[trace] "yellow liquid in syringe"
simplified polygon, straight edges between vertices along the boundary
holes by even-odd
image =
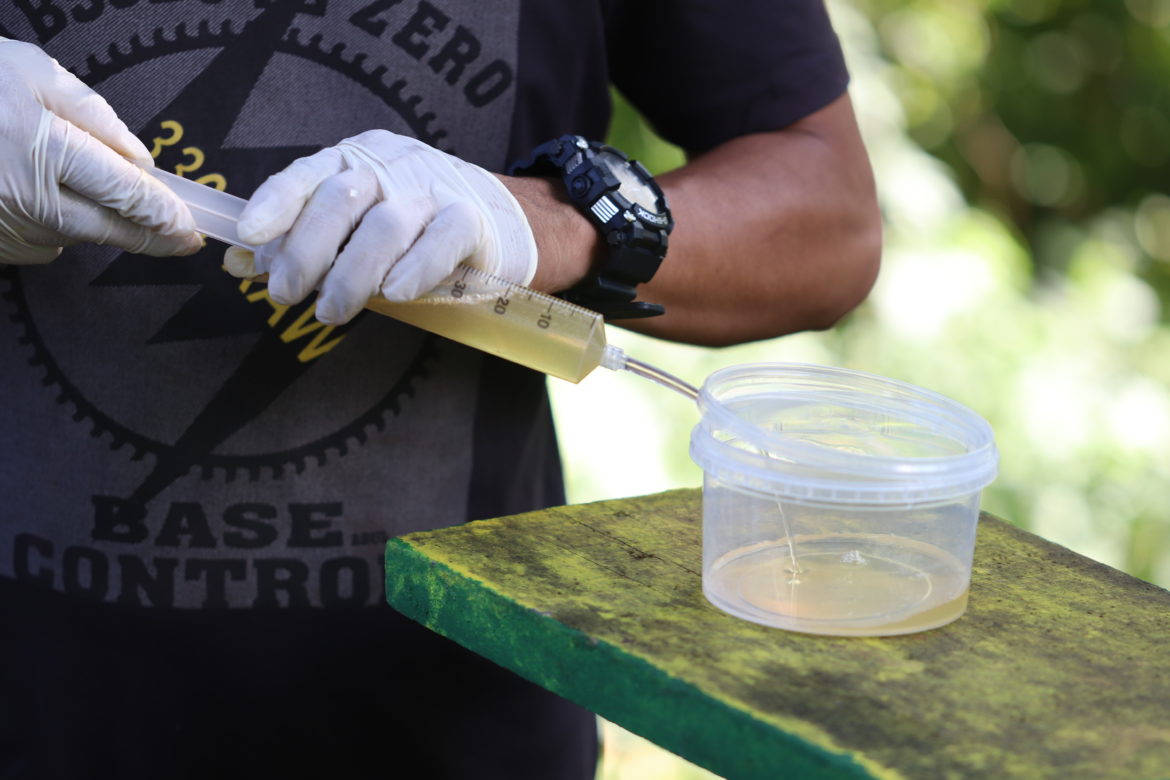
[[[574,383],[582,379],[601,363],[606,344],[603,318],[599,314],[515,285],[487,293],[470,291],[456,280],[448,282],[423,298],[401,303],[375,297],[366,308],[472,347]]]
[[[625,365],[612,362],[621,351],[607,347],[602,315],[498,278],[462,263],[437,288],[416,300],[399,304],[377,296],[366,304],[366,308],[483,351],[575,383],[603,364],[612,369]],[[253,252],[258,248],[240,241],[236,224],[246,205],[244,199],[151,167],[148,171],[172,190],[190,207],[199,232]],[[267,278],[241,266],[232,270],[233,275],[264,282]]]

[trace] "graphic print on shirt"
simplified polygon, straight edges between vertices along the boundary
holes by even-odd
[[[30,456],[60,472],[61,489],[24,496],[0,544],[4,572],[103,600],[181,607],[373,602],[379,599],[380,549],[388,534],[463,520],[477,356],[385,318],[368,314],[343,327],[324,326],[313,318],[313,301],[286,307],[270,300],[263,286],[230,278],[221,268],[223,245],[211,242],[188,258],[148,258],[101,247],[76,248],[48,267],[3,270],[0,305],[7,316],[0,366],[23,373],[19,392],[52,419],[23,421]],[[406,134],[498,170],[511,119],[517,10],[403,0],[269,2],[78,3],[25,0],[0,11],[0,34],[37,43],[107,98],[164,169],[243,196],[293,160],[374,126]],[[23,480],[18,468],[5,488],[46,483],[30,470]]]

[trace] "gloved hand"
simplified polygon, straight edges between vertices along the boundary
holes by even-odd
[[[0,263],[37,264],[55,260],[63,246],[86,242],[114,245],[133,252],[160,256],[195,252],[202,244],[187,206],[139,167],[152,165],[150,154],[103,99],[33,44],[0,38],[0,190]]]
[[[411,138],[373,129],[297,161],[260,185],[237,222],[240,239],[261,248],[251,261],[235,247],[228,252],[225,265],[240,277],[268,272],[268,295],[278,303],[293,304],[320,287],[315,316],[328,325],[347,322],[378,292],[393,301],[408,301],[433,289],[462,261],[512,282],[526,285],[535,274],[537,259],[535,241],[523,210],[500,180],[487,171]]]

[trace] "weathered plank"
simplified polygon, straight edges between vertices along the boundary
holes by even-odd
[[[951,625],[925,633],[890,638],[830,638],[795,634],[738,620],[710,606],[701,593],[701,512],[698,490],[552,509],[394,539],[387,546],[387,593],[390,604],[426,626],[718,774],[733,778],[828,777],[919,778],[1170,778],[1170,594],[985,515],[981,518],[968,614]]]

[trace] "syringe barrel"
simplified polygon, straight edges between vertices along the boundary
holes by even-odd
[[[239,216],[247,202],[241,198],[157,168],[148,168],[147,172],[171,189],[189,208],[195,220],[197,230],[207,236],[237,246],[249,249],[255,248],[244,243],[237,234],[236,226]]]
[[[367,308],[472,347],[571,382],[578,382],[601,363],[606,344],[602,315],[498,278],[462,264],[437,288],[416,301],[398,304],[377,296],[367,304]],[[188,204],[200,232],[230,244],[254,250],[239,239],[235,224],[247,201],[232,195],[157,169],[147,169]]]
[[[415,301],[397,303],[377,296],[367,304],[367,308],[480,350],[562,379],[576,383],[600,365],[607,345],[602,315],[517,285],[508,284],[466,266],[461,267],[432,292]],[[472,276],[478,277],[474,285],[467,282]]]

